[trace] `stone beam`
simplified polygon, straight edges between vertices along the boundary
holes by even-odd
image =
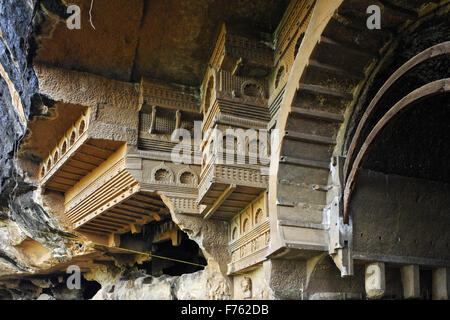
[[[145,105],[157,106],[166,108],[191,112],[200,112],[200,100],[196,89],[184,86],[179,86],[172,84],[163,83],[152,79],[142,78],[139,87],[139,110]]]
[[[137,86],[133,83],[123,82],[88,73],[69,70],[35,63],[34,68],[39,81],[40,93],[45,95],[54,100],[91,107],[103,104],[125,109],[138,110],[139,94]]]
[[[220,196],[214,203],[207,213],[204,215],[204,219],[209,219],[214,213],[222,204],[231,194],[236,189],[236,185],[234,184],[230,184],[224,191]]]

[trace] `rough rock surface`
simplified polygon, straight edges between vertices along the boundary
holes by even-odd
[[[122,126],[119,131],[112,130],[115,120],[104,110],[103,106],[114,107],[116,117],[123,110],[132,110],[131,116],[137,117],[138,93],[133,84],[107,79],[101,76],[89,76],[79,71],[68,72],[42,65],[33,65],[33,59],[38,48],[52,36],[52,24],[61,24],[65,9],[60,1],[34,0],[21,1],[5,0],[0,2],[0,164],[0,285],[0,299],[32,299],[47,300],[58,299],[170,299],[230,299],[232,285],[226,274],[227,264],[230,260],[227,248],[227,224],[179,215],[172,212],[172,220],[199,245],[208,264],[204,270],[177,276],[164,275],[157,277],[137,271],[138,258],[131,255],[119,257],[100,250],[95,251],[96,256],[91,256],[93,248],[66,239],[65,236],[71,236],[49,207],[52,203],[43,198],[33,175],[33,166],[29,163],[40,159],[19,158],[19,148],[27,131],[28,123],[34,116],[46,114],[46,108],[58,101],[92,107],[99,124],[93,131],[96,138],[115,138],[119,137],[132,145],[136,145],[136,132]],[[81,290],[69,290],[66,285],[67,275],[64,269],[71,264],[82,264],[84,274]],[[97,262],[100,255],[106,260]]]
[[[0,124],[2,133],[0,137],[0,164],[3,169],[0,173],[0,278],[0,299],[37,299],[41,300],[66,299],[89,299],[89,285],[86,279],[95,281],[102,286],[93,298],[98,299],[226,299],[230,297],[230,285],[225,277],[227,257],[222,257],[221,249],[226,241],[220,238],[214,238],[216,234],[227,234],[222,229],[227,227],[220,223],[198,223],[187,218],[172,217],[203,250],[209,266],[204,270],[179,276],[166,276],[154,277],[133,270],[138,258],[131,256],[127,259],[109,256],[110,262],[94,263],[94,258],[84,258],[83,265],[88,267],[89,272],[83,276],[82,290],[68,290],[65,282],[67,275],[64,268],[72,263],[77,265],[82,257],[92,252],[92,248],[67,240],[63,236],[70,236],[62,223],[54,216],[47,200],[43,198],[28,165],[24,165],[25,160],[17,157],[19,146],[27,130],[28,121],[35,115],[40,115],[43,103],[48,97],[55,101],[63,100],[70,96],[71,102],[98,107],[104,104],[120,106],[125,109],[137,107],[137,93],[134,86],[116,81],[106,81],[101,77],[79,77],[84,81],[77,82],[81,87],[74,88],[63,82],[54,82],[55,78],[40,77],[39,82],[31,65],[34,47],[34,41],[29,26],[40,22],[32,20],[34,15],[38,21],[42,16],[35,7],[36,1],[16,1],[10,0],[0,3],[0,15],[9,17],[1,20],[0,49],[2,53],[0,59],[3,72],[0,78]],[[90,100],[85,100],[87,87],[93,95]],[[116,97],[108,95],[106,89],[119,93]],[[58,74],[56,69],[45,74]],[[45,67],[36,67],[39,73]],[[223,261],[223,265],[216,264],[218,260]],[[66,95],[69,89],[73,95]],[[4,24],[9,20],[15,23]]]
[[[0,165],[1,169],[0,174],[0,280],[0,299],[37,299],[44,288],[20,277],[35,273],[69,260],[74,256],[85,249],[60,236],[68,235],[55,218],[51,216],[45,208],[37,186],[30,177],[30,173],[23,169],[18,154],[19,146],[27,130],[28,121],[42,103],[39,95],[38,80],[32,67],[32,60],[34,53],[33,26],[38,23],[36,1],[21,1],[8,0],[0,2]],[[16,279],[10,280],[16,275]]]
[[[207,277],[205,270],[189,274],[185,274],[181,276],[171,276],[163,275],[159,277],[155,277],[149,276],[143,273],[136,273],[129,276],[125,276],[119,277],[116,281],[104,284],[102,287],[92,299],[95,300],[196,300],[208,298],[204,289],[206,287]]]
[[[174,209],[168,198],[162,195],[162,199],[169,208],[171,212],[172,220],[188,235],[190,239],[195,241],[203,251],[204,255],[208,262],[208,268],[204,270],[209,273],[207,285],[208,295],[209,299],[229,299],[231,296],[231,284],[229,278],[225,276],[227,269],[227,264],[232,258],[228,255],[227,242],[228,227],[226,222],[205,220],[200,218],[177,214]]]
[[[17,253],[16,247],[28,237],[38,241],[52,249],[61,257],[65,252],[64,244],[58,236],[47,237],[35,230],[50,232],[59,232],[58,227],[46,213],[36,199],[34,191],[36,187],[28,181],[26,172],[19,168],[17,156],[18,145],[26,132],[27,123],[26,121],[31,112],[32,98],[38,91],[37,79],[29,63],[29,57],[32,53],[30,47],[30,33],[34,10],[35,1],[17,1],[9,0],[0,2],[0,61],[2,77],[0,79],[0,134],[0,165],[3,169],[0,173],[0,217],[2,221],[0,235],[0,265],[5,266],[0,273],[11,271],[21,272],[26,270],[30,270],[31,266],[25,260],[19,261],[21,255]],[[17,231],[12,231],[14,227],[10,228],[6,225],[13,223]],[[8,237],[12,233],[16,233],[14,237]]]

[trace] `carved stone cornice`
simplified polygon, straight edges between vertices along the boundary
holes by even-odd
[[[211,127],[213,127],[217,124],[234,126],[239,128],[258,129],[266,129],[267,127],[267,122],[265,121],[252,120],[226,114],[216,114],[212,120],[211,125]]]
[[[174,213],[181,214],[185,214],[192,215],[196,216],[200,214],[204,208],[204,206],[198,204],[195,197],[194,198],[186,196],[183,197],[175,195],[164,193],[172,203]]]
[[[143,105],[155,105],[166,108],[192,112],[200,112],[200,102],[197,91],[192,88],[172,85],[159,82],[146,78],[142,78],[140,83],[139,100],[139,111]]]
[[[243,72],[246,76],[250,72],[251,74],[251,69],[260,68],[263,73],[258,75],[254,74],[253,77],[264,77],[266,72],[270,70],[273,66],[273,50],[265,44],[255,40],[236,34],[226,26],[223,24],[214,50],[210,60],[210,64],[213,68],[226,70],[237,74]]]
[[[266,127],[271,118],[270,117],[269,109],[267,107],[267,100],[262,98],[244,97],[234,97],[226,92],[218,91],[216,94],[216,99],[205,118],[202,125],[202,130],[204,131],[213,126],[220,118],[235,122],[233,126],[242,127],[248,127],[248,121],[258,121],[254,124],[258,126],[252,128],[259,128],[263,121],[265,124],[262,128]],[[223,118],[224,115],[231,116],[227,118]]]

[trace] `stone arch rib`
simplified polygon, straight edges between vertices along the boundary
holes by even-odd
[[[401,111],[410,106],[419,100],[431,96],[450,91],[450,78],[434,81],[415,90],[406,96],[397,103],[379,120],[365,140],[354,161],[348,179],[345,184],[344,195],[344,220],[347,224],[349,218],[348,209],[355,180],[357,176],[357,172],[362,162],[374,140],[384,127]]]
[[[370,103],[359,122],[347,153],[347,159],[344,165],[344,177],[347,178],[349,173],[349,169],[351,165],[357,144],[360,139],[361,132],[367,121],[375,111],[377,104],[385,93],[388,91],[391,86],[411,70],[415,67],[423,62],[441,55],[445,55],[450,53],[450,40],[433,46],[423,51],[412,58],[395,71],[383,85],[379,90]]]
[[[417,19],[416,11],[406,15],[404,10],[386,6],[383,18],[390,26],[379,30],[367,30],[365,10],[372,2],[364,0],[360,1],[345,0],[343,1],[316,1],[310,23],[304,36],[300,52],[287,72],[288,79],[276,125],[279,130],[279,142],[271,157],[271,172],[276,173],[271,176],[269,199],[271,218],[271,245],[268,253],[274,257],[291,255],[287,251],[294,249],[303,249],[317,251],[325,251],[329,244],[307,243],[301,236],[309,222],[318,226],[322,223],[323,213],[327,205],[327,189],[331,159],[340,152],[337,147],[345,120],[345,113],[357,103],[364,88],[386,52],[388,43],[392,41],[407,21]],[[302,177],[297,181],[295,177]]]

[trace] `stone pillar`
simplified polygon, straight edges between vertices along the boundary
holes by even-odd
[[[381,262],[374,262],[376,263],[367,264],[365,270],[365,287],[367,298],[372,299],[381,299],[385,292],[385,264]]]
[[[432,275],[432,299],[435,300],[446,300],[448,299],[447,276],[447,268],[437,268],[439,269],[434,269]]]
[[[419,298],[420,296],[420,287],[419,266],[417,265],[409,265],[401,267],[401,277],[403,288],[404,299]]]

